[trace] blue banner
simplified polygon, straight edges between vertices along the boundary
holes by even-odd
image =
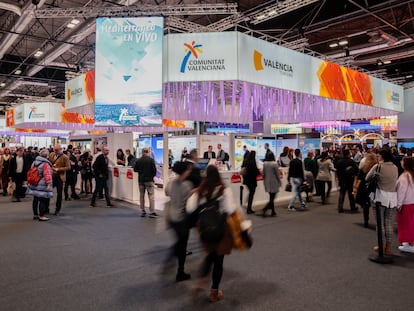
[[[95,69],[96,73],[95,86],[95,124],[106,126],[162,126],[162,53],[163,31],[163,17],[132,17],[130,18],[96,18],[96,56]]]

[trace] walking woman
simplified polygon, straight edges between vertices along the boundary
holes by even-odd
[[[171,252],[165,263],[166,268],[173,257],[178,258],[178,268],[176,276],[176,283],[190,279],[190,274],[184,273],[184,267],[186,256],[186,252],[189,235],[189,225],[186,212],[186,203],[188,198],[191,194],[194,185],[189,181],[185,179],[190,175],[192,168],[192,163],[187,161],[183,162],[179,161],[174,164],[172,171],[177,174],[177,177],[169,181],[165,189],[165,193],[170,199],[169,205],[166,211],[166,219],[169,227],[170,227],[174,230],[176,237],[176,241],[171,250]]]
[[[369,219],[369,210],[371,202],[369,195],[366,188],[365,179],[366,175],[377,162],[376,154],[372,153],[367,153],[364,158],[360,165],[358,176],[355,179],[353,189],[353,193],[355,196],[355,201],[360,205],[363,210],[364,223],[364,227],[368,229]]]
[[[41,179],[37,185],[28,185],[27,194],[33,195],[32,210],[33,208],[33,220],[46,221],[50,219],[44,215],[49,209],[49,204],[50,200],[53,196],[52,174],[51,163],[48,159],[49,155],[49,152],[46,148],[41,150],[39,156],[38,155],[32,165],[38,167],[39,177],[40,175]]]
[[[393,229],[392,226],[393,211],[397,205],[397,197],[396,186],[398,175],[398,168],[393,163],[393,156],[390,149],[382,149],[379,153],[379,163],[373,166],[366,176],[366,180],[369,181],[376,173],[378,177],[378,182],[377,189],[375,193],[375,197],[372,197],[373,203],[378,206],[382,216],[383,224],[380,224],[384,227],[385,239],[386,242],[384,250],[384,254],[388,255],[392,255],[391,246]],[[378,251],[378,245],[373,249]],[[379,167],[377,172],[378,165]]]
[[[398,199],[397,208],[398,212],[397,216],[398,228],[398,240],[401,245],[397,248],[402,252],[407,252],[414,253],[414,157],[404,157],[402,161],[402,167],[404,171],[397,180],[397,201]]]
[[[247,214],[251,214],[254,213],[252,207],[254,196],[257,186],[257,177],[260,173],[256,163],[256,151],[253,150],[249,152],[246,162],[245,161],[244,166],[246,169],[246,173],[243,177],[243,184],[246,185],[249,191],[247,210]]]
[[[274,153],[270,151],[266,156],[263,166],[263,174],[265,191],[269,194],[269,201],[263,209],[263,217],[266,217],[267,210],[271,210],[271,216],[274,217],[276,216],[276,213],[274,205],[274,200],[279,189],[281,185],[281,181],[280,177],[279,168],[275,159]]]
[[[8,192],[9,174],[9,169],[11,161],[12,156],[9,148],[7,147],[3,148],[2,162],[1,179],[3,192],[3,196],[7,196],[8,195],[7,190]]]
[[[316,183],[321,195],[322,204],[326,204],[326,198],[329,197],[332,187],[332,180],[331,171],[335,171],[334,165],[329,157],[328,152],[324,151],[325,152],[322,152],[321,156],[317,161],[318,171],[316,179]],[[325,193],[325,184],[327,184],[327,190]]]
[[[219,211],[221,214],[225,213],[229,215],[233,214],[238,208],[232,196],[231,190],[225,186],[225,185],[216,166],[212,165],[209,165],[206,170],[206,176],[199,187],[195,191],[192,196],[188,199],[186,207],[187,213],[191,214],[196,211],[200,204],[202,204],[212,199],[217,198],[219,205]],[[201,277],[197,283],[196,290],[202,289],[213,265],[212,280],[212,284],[209,298],[211,302],[214,302],[221,299],[223,294],[219,287],[223,272],[223,265],[224,255],[227,255],[231,253],[232,245],[232,241],[230,233],[227,226],[224,227],[224,237],[217,243],[207,243],[202,241],[203,246],[207,253],[202,266],[200,277]]]

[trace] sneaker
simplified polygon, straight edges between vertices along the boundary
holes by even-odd
[[[115,208],[117,207],[110,203],[105,206],[108,208]]]
[[[398,248],[401,252],[405,252],[414,253],[414,246],[411,246],[407,243],[408,244],[404,244],[398,247]]]
[[[47,221],[50,219],[47,217],[43,216],[39,216],[38,220],[41,221]]]
[[[39,220],[39,215],[34,215],[33,218],[33,220]]]
[[[157,218],[160,216],[154,212],[153,212],[149,214],[149,217],[152,218]]]
[[[90,203],[89,207],[91,208],[95,208],[96,207],[96,203]]]
[[[144,211],[145,212],[141,212],[141,217],[146,217],[146,212]]]
[[[292,211],[292,212],[297,210],[292,206],[289,206],[288,209],[288,211]]]

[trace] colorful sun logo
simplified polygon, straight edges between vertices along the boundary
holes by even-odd
[[[192,44],[184,43],[185,49],[185,55],[182,62],[180,70],[181,73],[184,73],[185,71],[186,66],[191,55],[193,55],[195,59],[198,59],[199,55],[199,53],[203,53],[204,52],[200,49],[202,46],[202,44],[196,44],[194,40],[190,43]]]

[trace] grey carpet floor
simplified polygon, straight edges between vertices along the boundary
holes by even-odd
[[[367,260],[376,242],[376,235],[371,215],[371,229],[365,229],[362,225],[362,214],[337,214],[335,193],[328,204],[321,206],[317,197],[310,204],[307,212],[287,212],[287,203],[277,203],[278,218],[264,218],[254,215],[249,217],[253,222],[254,247],[248,251],[236,251],[225,257],[223,277],[221,287],[224,293],[224,299],[214,304],[207,302],[208,289],[194,303],[191,298],[192,280],[175,284],[175,268],[166,274],[160,274],[162,263],[172,242],[171,232],[164,230],[164,219],[139,218],[139,210],[134,206],[116,200],[117,208],[90,208],[88,199],[64,202],[63,217],[50,216],[52,220],[42,223],[32,220],[31,207],[31,198],[26,198],[20,203],[11,203],[9,198],[0,197],[0,310],[170,310],[367,310],[414,310],[414,254],[398,253],[396,235],[394,237],[394,264],[380,265]],[[195,253],[187,258],[186,269],[195,279],[203,254],[194,230],[189,240],[189,249]]]

